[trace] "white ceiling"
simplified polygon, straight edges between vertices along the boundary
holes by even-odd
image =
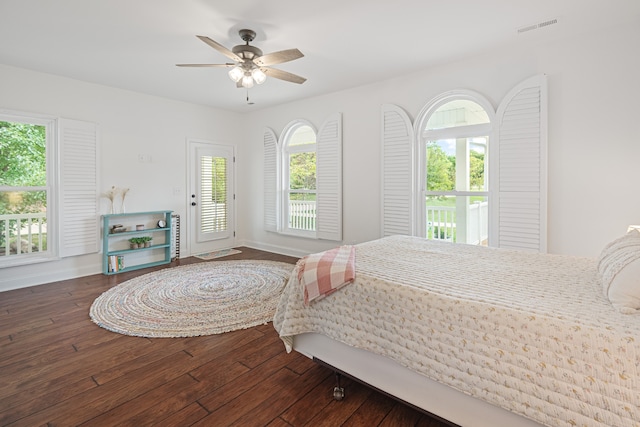
[[[616,25],[640,18],[640,0],[324,0],[312,2],[300,0],[0,0],[0,63],[178,100],[241,112],[253,110],[386,79],[509,45],[551,40]],[[237,30],[248,27],[258,33],[253,43],[267,53],[296,47],[306,54],[304,58],[274,67],[306,77],[308,81],[300,85],[269,78],[265,84],[253,88],[248,92],[253,105],[247,105],[245,89],[237,89],[222,68],[179,68],[175,63],[225,63],[227,58],[197,39],[194,35],[205,35],[229,48],[242,43]],[[519,34],[517,29],[556,18],[558,24]]]

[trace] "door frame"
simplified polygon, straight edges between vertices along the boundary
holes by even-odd
[[[187,189],[185,197],[186,215],[185,221],[183,222],[186,226],[183,234],[186,238],[187,257],[207,251],[212,251],[229,248],[236,246],[237,240],[235,229],[237,220],[235,191],[236,185],[236,170],[235,166],[236,150],[236,145],[194,138],[186,138],[186,157]],[[192,198],[197,184],[196,179],[198,169],[198,165],[194,163],[194,158],[197,148],[207,147],[214,149],[217,147],[226,150],[230,150],[232,154],[232,170],[228,177],[230,180],[230,190],[229,202],[231,211],[229,217],[231,224],[231,237],[217,240],[212,240],[209,248],[205,250],[194,250],[195,242],[193,240],[196,233],[195,212],[192,204]]]

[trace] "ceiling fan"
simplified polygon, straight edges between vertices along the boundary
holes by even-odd
[[[175,64],[181,67],[222,67],[231,68],[228,74],[238,87],[251,88],[255,84],[263,84],[267,76],[294,83],[301,84],[305,82],[306,78],[278,69],[270,68],[271,65],[288,62],[305,56],[297,49],[291,49],[265,54],[258,48],[249,44],[256,36],[255,30],[243,29],[238,32],[240,37],[247,44],[235,46],[230,50],[208,37],[198,35],[197,37],[205,43],[234,61],[233,63],[213,64]]]

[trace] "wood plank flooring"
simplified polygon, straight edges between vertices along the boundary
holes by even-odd
[[[0,426],[346,426],[409,426],[442,427],[446,425],[353,381],[343,380],[347,395],[343,401],[334,401],[331,394],[336,379],[331,371],[296,353],[287,354],[271,324],[219,335],[187,338],[153,339],[124,336],[102,329],[91,322],[87,313],[94,299],[108,289],[126,280],[163,267],[157,267],[112,276],[96,275],[0,293]],[[242,253],[218,260],[251,259],[273,260],[295,263],[297,259],[242,247]],[[168,266],[183,265],[203,261],[187,257]]]

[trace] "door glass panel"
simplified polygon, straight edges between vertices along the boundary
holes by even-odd
[[[224,157],[214,157],[205,155],[201,157],[201,199],[200,208],[201,230],[204,233],[210,233],[221,232],[227,230],[228,223],[227,174],[227,159]]]

